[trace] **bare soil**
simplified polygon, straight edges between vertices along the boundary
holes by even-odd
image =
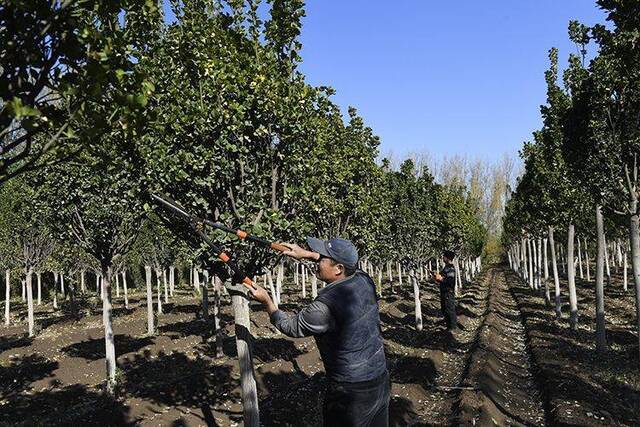
[[[567,318],[556,319],[552,309],[546,307],[539,291],[530,290],[521,280],[501,266],[493,266],[465,286],[457,300],[460,331],[449,334],[441,323],[437,286],[425,282],[420,285],[424,330],[416,331],[411,287],[398,287],[393,295],[387,285],[380,305],[381,325],[392,382],[391,425],[640,425],[640,383],[632,289],[624,294],[615,277],[606,294],[610,352],[603,356],[594,354],[593,284],[579,283],[580,325],[578,331],[570,331]],[[114,325],[118,363],[118,394],[111,398],[102,393],[105,374],[104,343],[99,299],[89,295],[79,298],[78,314],[71,311],[67,301],[56,311],[48,304],[37,307],[36,318],[41,330],[35,338],[26,338],[26,308],[15,300],[11,327],[0,326],[0,425],[115,425],[219,426],[242,425],[242,410],[231,308],[228,296],[223,300],[224,356],[216,359],[213,321],[203,321],[198,296],[183,286],[164,308],[156,336],[146,337],[146,300],[143,293],[134,293],[130,299],[131,310],[124,309],[122,299],[115,298]],[[313,338],[293,339],[284,336],[271,326],[267,315],[258,305],[252,305],[253,354],[259,393],[261,417],[264,426],[322,425],[321,411],[325,382],[323,367]],[[291,311],[302,307],[300,291],[287,282],[281,308]]]

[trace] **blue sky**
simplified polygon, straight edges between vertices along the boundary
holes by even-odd
[[[437,156],[441,153],[467,153],[472,157],[495,159],[506,153],[515,155],[522,144],[540,124],[539,107],[545,100],[544,72],[548,67],[547,51],[553,46],[559,48],[561,63],[575,48],[566,35],[569,19],[577,19],[586,24],[604,22],[604,15],[591,0],[462,0],[449,2],[426,0],[371,1],[357,0],[308,0],[302,35],[303,70],[311,84],[327,84],[338,90],[334,100],[344,108],[353,104],[381,139],[382,154],[391,150],[397,155],[427,151]]]
[[[459,153],[488,160],[497,159],[505,153],[515,156],[523,141],[531,139],[531,132],[540,126],[539,107],[545,100],[544,72],[548,66],[547,51],[552,47],[559,47],[561,64],[575,48],[566,35],[569,19],[577,19],[586,24],[604,22],[604,15],[591,0],[461,0],[448,2],[428,0],[308,0],[301,38],[303,46],[301,68],[311,84],[332,86],[337,92],[333,100],[346,111],[347,105],[355,106],[381,140],[381,153],[393,152],[395,156],[427,151],[436,156]]]

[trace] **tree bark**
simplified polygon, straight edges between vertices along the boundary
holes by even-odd
[[[528,265],[529,270],[528,272],[529,282],[529,286],[532,290],[534,287],[534,279],[535,277],[533,267],[533,246],[531,242],[531,239],[527,238]]]
[[[575,283],[575,274],[574,243],[575,229],[574,224],[569,224],[568,231],[568,236],[567,253],[566,257],[567,261],[568,281],[570,308],[570,326],[573,331],[577,329],[578,316],[577,297]]]
[[[128,293],[128,289],[126,277],[126,271],[125,269],[122,273],[122,279],[124,296],[125,308],[128,309],[129,309]]]
[[[111,394],[114,392],[116,383],[116,358],[114,338],[112,319],[112,307],[111,282],[112,276],[110,267],[103,268],[102,277],[102,283],[104,292],[103,305],[103,318],[105,334],[105,338],[107,383],[107,392]]]
[[[590,262],[588,250],[588,246],[586,238],[584,238],[584,251],[585,257],[586,271],[587,281],[591,281],[590,264]]]
[[[157,303],[157,311],[158,315],[162,314],[163,313],[162,308],[162,304],[161,279],[161,275],[160,271],[157,267],[155,270],[156,277]]]
[[[561,316],[561,294],[560,285],[557,262],[556,255],[556,247],[554,239],[554,229],[550,226],[548,229],[548,235],[551,252],[552,266],[552,270],[554,279],[555,293],[555,312],[557,317],[560,318]]]
[[[150,266],[145,266],[146,287],[147,293],[147,324],[148,328],[147,333],[149,336],[154,335],[154,326],[153,303],[152,287],[151,278],[151,270]]]
[[[597,352],[602,353],[607,350],[605,317],[604,300],[604,276],[605,240],[603,218],[600,206],[596,206],[597,247],[596,274],[595,293],[596,291],[596,346]]]
[[[232,304],[234,313],[235,323],[236,344],[241,376],[241,392],[243,404],[243,420],[246,427],[259,427],[259,409],[255,376],[252,359],[252,352],[253,338],[250,331],[250,327],[249,304],[246,296],[234,294],[232,297]]]
[[[25,280],[26,292],[28,311],[28,331],[29,337],[34,337],[34,311],[33,290],[32,283],[33,269],[31,266],[27,271]]]
[[[39,270],[36,274],[37,278],[37,305],[41,305],[42,288],[41,277],[41,273]]]
[[[81,269],[80,274],[81,292],[84,293],[86,292],[85,279],[85,271]]]
[[[414,300],[415,312],[415,322],[416,330],[422,331],[423,327],[423,323],[421,307],[420,296],[420,292],[418,280],[413,270],[411,270],[410,275],[410,279],[413,285]]]
[[[544,237],[543,242],[543,251],[544,261],[543,265],[544,269],[544,278],[545,282],[548,281],[549,277],[549,273],[548,264],[549,260],[548,259],[548,239]]]
[[[312,297],[314,300],[317,296],[317,278],[316,274],[312,273],[311,279]]]
[[[117,274],[115,275],[116,287],[116,297],[119,298],[120,296],[120,290],[119,275]]]
[[[628,291],[628,255],[626,249],[625,250],[623,256],[623,289],[625,292]]]
[[[170,265],[169,270],[170,292],[170,296],[172,297],[174,296],[175,284],[175,267]]]
[[[607,284],[610,284],[611,280],[610,266],[609,261],[609,256],[607,246],[606,235],[605,237],[603,233],[604,243],[603,242],[604,251],[604,258],[606,271],[607,279]]]
[[[584,279],[583,269],[582,262],[582,255],[581,240],[578,236],[577,240],[578,250],[578,266],[580,277],[580,279]]]
[[[165,304],[168,303],[169,292],[168,289],[168,283],[167,278],[166,269],[163,268],[162,270],[162,274],[164,290],[164,300]],[[208,284],[207,282],[206,286]]]
[[[399,286],[403,287],[402,286],[402,271],[400,262],[397,262],[398,278]]]
[[[221,293],[222,281],[216,276],[214,276],[214,322],[216,338],[216,357],[223,357],[223,339],[224,339],[220,315],[221,311]]]
[[[636,213],[635,213],[630,216],[630,225],[629,230],[630,234],[631,256],[632,272],[634,281],[635,289],[636,315],[636,323],[638,336],[639,352],[640,350],[640,216]],[[631,206],[633,212],[637,212],[637,200],[634,200]]]
[[[57,272],[53,272],[54,278],[54,284],[53,289],[54,293],[53,298],[53,308],[56,309],[58,308],[57,299],[57,294],[58,278],[58,274]]]

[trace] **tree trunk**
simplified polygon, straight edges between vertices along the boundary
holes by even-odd
[[[41,305],[42,288],[41,277],[41,273],[39,270],[36,274],[37,278],[37,305]]]
[[[29,337],[34,337],[34,311],[33,290],[32,283],[33,269],[31,266],[26,273],[26,281],[25,279],[26,292],[28,311],[28,333]]]
[[[103,318],[105,334],[105,338],[107,382],[107,392],[111,394],[114,392],[116,381],[116,358],[114,338],[112,319],[111,272],[111,267],[103,268],[102,277],[102,283],[104,292],[103,305]]]
[[[529,286],[532,290],[534,287],[534,277],[535,277],[533,269],[533,246],[530,239],[528,237],[527,241],[528,263],[529,272],[528,270],[529,284]]]
[[[596,281],[595,285],[596,297],[596,348],[599,353],[605,352],[607,350],[605,317],[604,300],[604,274],[605,240],[603,220],[600,206],[596,206],[597,247],[596,274]]]
[[[60,281],[61,295],[63,300],[66,300],[65,286],[64,283],[64,275],[61,271],[60,276]]]
[[[378,268],[377,287],[377,293],[379,298],[382,298],[382,267],[380,267]]]
[[[550,226],[548,229],[548,235],[551,252],[552,270],[554,279],[555,293],[555,312],[557,317],[560,318],[561,316],[561,294],[560,285],[557,262],[556,255],[556,247],[554,239],[554,229]]]
[[[223,338],[224,340],[223,332],[220,315],[221,311],[221,293],[222,281],[216,276],[214,276],[214,307],[213,311],[214,315],[214,322],[216,338],[216,357],[220,358],[224,355],[223,352]]]
[[[172,297],[174,296],[175,284],[175,268],[174,266],[170,266],[169,268],[169,272],[170,292],[170,296]]]
[[[243,295],[233,294],[232,300],[235,322],[236,343],[241,377],[241,392],[243,404],[243,416],[244,425],[248,427],[259,427],[259,412],[256,383],[252,359],[252,352],[253,338],[250,331],[250,327],[249,304],[247,298]]]
[[[532,254],[533,252],[534,272],[534,288],[539,291],[540,285],[540,250],[539,239],[535,238],[532,243],[533,249]]]
[[[53,308],[56,309],[58,308],[57,299],[57,294],[58,278],[58,274],[57,272],[53,272],[54,278],[54,284],[53,289],[54,293],[53,298]]]
[[[626,248],[623,255],[623,289],[625,292],[628,291],[628,256]]]
[[[271,294],[272,300],[276,306],[276,307],[280,305],[279,304],[277,293],[274,282],[273,281],[272,274],[270,269],[267,269],[266,277],[268,281]]]
[[[162,314],[163,313],[162,308],[162,299],[161,294],[162,296],[161,287],[161,275],[160,271],[157,267],[155,270],[156,277],[157,299],[157,311],[158,315]]]
[[[162,274],[164,290],[164,302],[167,303],[168,303],[169,292],[168,289],[168,283],[167,278],[166,269],[163,268],[162,270]],[[208,283],[205,284],[205,285],[206,286]]]
[[[590,261],[589,257],[587,241],[585,237],[584,240],[584,251],[585,257],[586,271],[587,281],[591,281],[590,266]]]
[[[574,254],[574,241],[575,229],[574,224],[569,224],[568,231],[568,236],[567,253],[566,257],[567,261],[568,281],[570,308],[570,326],[573,331],[577,329],[578,316],[577,297],[575,283],[575,271],[576,273]]]
[[[317,296],[317,275],[312,273],[311,279],[312,297],[314,300]]]
[[[603,245],[604,247],[604,258],[606,271],[607,279],[607,284],[610,284],[611,280],[610,266],[609,261],[609,256],[607,246],[606,236],[603,235],[604,241]]]
[[[397,262],[398,278],[399,286],[403,287],[402,286],[402,274],[401,263],[399,262]]]
[[[543,253],[544,261],[543,265],[544,269],[544,278],[545,282],[548,281],[549,277],[549,273],[548,264],[549,260],[548,259],[548,239],[544,237],[543,242]]]
[[[578,248],[578,265],[580,277],[580,279],[584,279],[583,269],[582,262],[582,253],[581,244],[581,240],[578,236],[577,240]]]
[[[149,336],[154,335],[154,324],[153,303],[151,270],[150,266],[145,266],[146,289],[147,291],[147,324],[148,328],[147,333]]]
[[[5,324],[7,327],[10,323],[10,270],[6,268],[5,273],[5,282],[6,286],[5,293]]]
[[[126,277],[126,271],[125,269],[122,273],[122,279],[124,296],[125,308],[128,309],[129,309],[128,293],[128,289]]]
[[[81,292],[84,293],[86,292],[85,279],[85,271],[81,269],[80,274]]]
[[[423,327],[423,323],[421,307],[420,296],[420,292],[418,280],[413,270],[411,270],[410,275],[410,279],[413,285],[414,298],[415,314],[415,320],[416,330],[422,331]]]
[[[630,215],[630,225],[629,229],[630,235],[632,272],[634,280],[635,288],[636,316],[636,323],[638,336],[639,352],[640,350],[640,217],[637,213]],[[632,212],[637,212],[637,201],[635,201],[631,204]]]
[[[119,275],[117,274],[115,275],[116,287],[116,297],[119,298],[120,296],[120,290]]]

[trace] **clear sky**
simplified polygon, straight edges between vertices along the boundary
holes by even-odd
[[[591,0],[469,0],[447,1],[421,0],[308,0],[302,33],[302,69],[312,85],[326,84],[336,89],[335,101],[342,107],[355,106],[382,141],[381,150],[383,154],[392,150],[396,156],[425,150],[439,157],[440,153],[466,153],[489,160],[501,157],[503,153],[516,154],[522,144],[540,124],[539,107],[545,100],[544,72],[548,67],[547,51],[552,47],[559,47],[561,64],[575,47],[568,39],[567,30],[569,19],[577,19],[586,24],[604,23],[604,15]]]
[[[446,1],[424,0],[307,0],[301,39],[303,45],[301,69],[311,84],[332,86],[337,92],[333,100],[345,110],[350,105],[356,107],[367,123],[381,139],[381,154],[393,152],[395,157],[427,151],[438,158],[445,154],[463,154],[488,160],[500,158],[503,154],[516,155],[523,142],[531,138],[531,133],[540,127],[539,105],[545,102],[544,72],[548,67],[548,50],[553,46],[559,48],[561,67],[575,47],[567,38],[568,20],[576,19],[586,24],[604,23],[604,14],[597,7],[594,0],[468,0]],[[173,17],[164,0],[168,20]]]

